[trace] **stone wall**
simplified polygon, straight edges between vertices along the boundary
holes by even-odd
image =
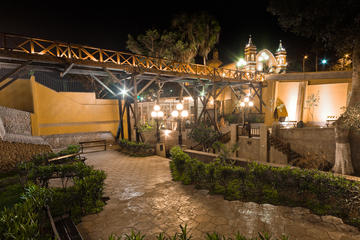
[[[300,154],[304,156],[308,153],[313,154],[313,153],[320,154],[325,156],[326,160],[333,164],[335,160],[335,135],[334,128],[312,128],[307,128],[281,129],[279,132],[279,137],[290,144],[291,149]],[[353,131],[350,137],[352,160],[353,164],[356,174],[360,176],[360,148],[358,147],[360,142],[360,131]]]
[[[115,140],[111,132],[86,132],[88,133],[83,133],[63,134],[59,134],[43,136],[42,137],[51,147],[51,148],[55,150],[55,151],[60,150],[65,148],[69,145],[73,145],[83,141],[105,140],[108,142],[114,142]]]
[[[12,134],[31,135],[31,116],[29,112],[22,111],[10,108],[5,108],[7,107],[0,106],[0,117],[4,126],[6,133]]]
[[[314,153],[324,155],[329,162],[334,163],[335,159],[335,143],[334,128],[308,128],[281,129],[279,130],[279,136],[284,142],[289,143],[292,150],[304,156],[309,153],[312,154]]]
[[[22,161],[30,161],[31,157],[35,155],[44,153],[51,152],[51,148],[47,145],[39,144],[22,143],[16,142],[4,141],[0,139],[0,172],[10,170],[16,166],[16,164]]]

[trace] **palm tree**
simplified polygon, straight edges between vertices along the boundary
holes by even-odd
[[[215,45],[219,40],[220,30],[220,26],[217,20],[212,16],[205,12],[200,13],[202,14],[198,14],[190,15],[184,13],[176,16],[173,20],[172,24],[175,29],[180,33],[182,37],[182,41],[188,44],[187,52],[183,54],[186,56],[186,63],[193,59],[199,54],[203,59],[204,65],[206,65],[206,60],[209,53]]]
[[[211,16],[204,12],[199,16],[199,20],[197,21],[197,25],[199,44],[199,53],[198,53],[202,58],[203,56],[203,64],[206,65],[206,60],[207,62],[209,52],[212,50],[214,46],[218,43],[221,29],[219,23]]]

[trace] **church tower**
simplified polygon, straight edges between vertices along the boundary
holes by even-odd
[[[287,63],[286,56],[287,53],[285,49],[282,45],[282,41],[280,40],[279,46],[277,50],[275,56],[276,54],[277,67],[276,71],[280,73],[281,72],[286,72]]]
[[[250,34],[249,39],[249,41],[247,45],[245,47],[245,57],[246,65],[244,68],[245,71],[250,72],[255,72],[256,68],[256,58],[257,50],[256,46],[252,43],[252,39]]]

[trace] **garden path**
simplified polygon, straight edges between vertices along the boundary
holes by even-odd
[[[107,240],[112,233],[120,235],[125,233],[129,234],[131,230],[140,231],[151,239],[155,239],[155,235],[161,232],[171,235],[180,231],[179,224],[187,225],[193,239],[205,239],[206,232],[217,232],[232,237],[237,231],[249,237],[254,236],[260,231],[272,232],[276,237],[284,234],[293,239],[308,240],[312,239],[327,240],[360,240],[360,233],[356,228],[342,223],[341,219],[330,216],[321,217],[310,213],[306,208],[294,208],[249,202],[231,201],[224,200],[222,196],[207,194],[207,191],[196,189],[192,186],[186,186],[178,182],[172,182],[169,167],[169,160],[158,156],[144,157],[130,157],[113,150],[109,151],[87,154],[86,163],[106,172],[107,176],[105,183],[105,195],[111,198],[100,213],[83,217],[78,227],[84,238],[92,240],[102,239]]]

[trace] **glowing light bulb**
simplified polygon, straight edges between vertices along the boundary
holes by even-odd
[[[160,117],[164,117],[164,112],[160,111],[158,112],[157,113],[157,117],[162,118]]]
[[[179,116],[179,112],[176,110],[175,110],[171,113],[172,117],[176,117],[175,118]]]
[[[179,111],[183,110],[183,104],[179,103],[176,105],[176,109]]]
[[[250,98],[249,100],[249,97],[245,97],[244,100],[244,102],[249,102]]]
[[[160,106],[159,105],[155,105],[154,108],[155,111],[160,111]]]
[[[186,118],[184,117],[188,117],[188,111],[187,110],[183,110],[181,113],[181,117]]]
[[[240,107],[245,107],[245,102],[241,102],[240,105]]]
[[[249,103],[248,101],[248,105],[251,107],[255,105],[254,104],[251,100]]]

